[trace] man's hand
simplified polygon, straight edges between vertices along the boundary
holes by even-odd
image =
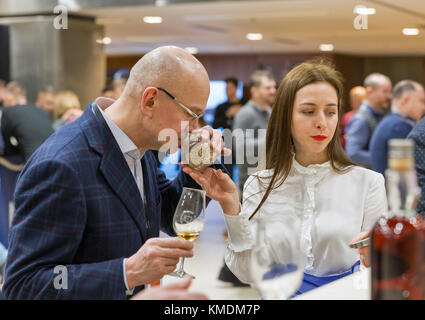
[[[365,247],[358,249],[359,255],[360,253],[360,258],[361,262],[365,267],[369,267],[370,265],[370,246],[365,246]],[[352,239],[351,243],[349,245],[352,249],[352,244],[359,241],[369,237],[370,235],[370,231],[368,232],[363,232],[359,233],[356,237]]]
[[[193,243],[179,238],[151,238],[132,256],[125,261],[127,282],[129,288],[133,288],[139,285],[141,285],[153,283],[159,280],[165,275],[170,273],[175,270],[180,257],[193,257]]]
[[[161,287],[153,287],[149,289],[146,289],[138,293],[138,294],[131,298],[131,300],[206,300],[209,298],[204,294],[201,293],[189,292],[188,289],[192,281],[192,277],[187,276],[178,282],[168,285]]]

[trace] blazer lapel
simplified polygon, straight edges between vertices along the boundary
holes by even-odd
[[[83,121],[81,125],[88,139],[89,144],[98,152],[102,155],[100,167],[100,171],[113,191],[122,202],[132,217],[141,234],[143,241],[147,241],[146,226],[146,220],[143,213],[144,207],[140,193],[133,176],[123,155],[117,143],[109,129],[105,127],[103,123],[98,119],[91,109],[90,103],[85,112],[87,115],[87,121]]]
[[[161,213],[154,210],[160,210],[160,208],[157,208],[158,204],[156,200],[157,199],[155,190],[152,187],[157,185],[154,180],[155,171],[149,170],[149,166],[148,161],[146,154],[141,160],[142,164],[143,175],[143,179],[145,198],[145,215],[149,221],[150,229],[149,233],[149,237],[159,237],[159,224],[160,218],[156,217]]]

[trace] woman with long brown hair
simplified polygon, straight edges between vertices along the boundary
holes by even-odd
[[[364,264],[368,266],[367,250],[357,251],[348,246],[353,240],[365,237],[379,217],[387,212],[387,203],[383,176],[357,165],[347,158],[339,141],[338,128],[342,110],[341,103],[343,92],[341,74],[323,61],[310,61],[297,66],[288,73],[280,84],[267,129],[265,170],[261,170],[249,177],[244,186],[242,209],[229,205],[234,197],[230,182],[221,172],[197,173],[185,168],[203,187],[206,191],[217,199],[217,194],[221,193],[221,202],[229,235],[229,242],[226,255],[226,262],[232,272],[243,282],[252,282],[248,262],[254,246],[259,245],[253,235],[256,231],[258,222],[262,220],[270,230],[278,228],[279,224],[273,225],[273,218],[277,215],[296,216],[301,218],[301,246],[305,260],[304,274],[325,279],[334,279],[353,270],[353,266],[358,265],[360,254]],[[278,235],[280,230],[275,230],[269,234]],[[270,242],[277,241],[271,237]]]

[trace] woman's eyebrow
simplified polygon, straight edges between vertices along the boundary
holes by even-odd
[[[318,106],[313,102],[304,102],[299,105]],[[337,106],[337,104],[335,103],[330,103],[326,104],[326,106]]]

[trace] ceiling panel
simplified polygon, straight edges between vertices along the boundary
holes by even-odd
[[[199,53],[275,53],[298,52],[318,52],[320,43],[333,43],[336,53],[363,55],[425,55],[425,0],[364,0],[360,2],[353,0],[278,0],[276,1],[210,1],[203,3],[183,3],[164,6],[140,6],[88,9],[79,12],[95,16],[100,24],[105,25],[106,36],[112,37],[112,44],[107,46],[107,54],[141,54],[160,45],[171,44],[183,47],[189,46],[198,48]],[[368,30],[356,30],[353,25],[356,15],[353,10],[359,3],[376,8],[376,14],[368,17]],[[160,15],[163,19],[163,23],[153,25],[145,24],[142,20],[144,15]],[[404,36],[401,31],[406,27],[417,27],[422,28],[418,36],[410,37]],[[247,32],[263,32],[263,41],[250,41],[245,38]]]

